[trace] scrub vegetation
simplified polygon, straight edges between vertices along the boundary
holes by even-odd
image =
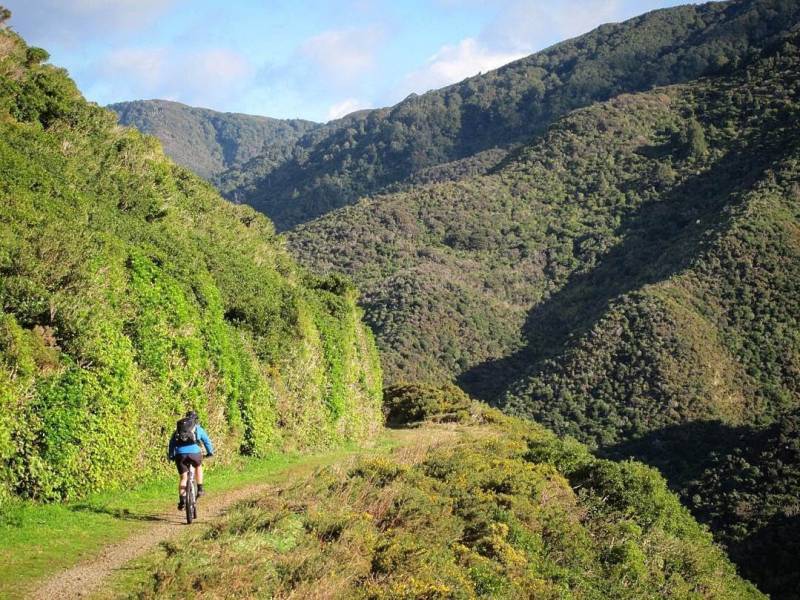
[[[371,335],[362,323],[354,289],[340,278],[311,276],[294,264],[267,219],[250,208],[228,204],[206,183],[165,157],[157,140],[117,125],[113,114],[86,102],[63,70],[46,64],[47,52],[28,46],[9,28],[0,30],[0,410],[0,497],[64,500],[149,477],[166,469],[164,445],[178,415],[193,406],[213,434],[222,460],[239,453],[260,456],[279,449],[317,448],[370,438],[381,425],[381,370]]]
[[[415,430],[418,441],[389,454],[360,458],[323,469],[274,493],[240,504],[221,521],[181,543],[169,544],[125,577],[124,591],[138,598],[231,597],[303,597],[393,599],[414,598],[763,598],[753,586],[738,578],[732,565],[670,491],[656,470],[634,462],[615,462],[598,459],[576,441],[560,440],[543,428],[478,405],[470,406],[473,418],[456,425],[423,425]],[[429,404],[430,389],[419,390],[418,405]],[[429,413],[429,421],[440,421],[446,414]],[[407,388],[405,394],[409,401],[414,392]],[[452,390],[439,390],[443,398]]]

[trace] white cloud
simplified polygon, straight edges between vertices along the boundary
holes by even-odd
[[[555,42],[582,34],[603,23],[619,20],[625,17],[623,2],[619,0],[572,0],[568,2],[532,2],[524,0],[505,0],[494,18],[481,33],[480,39],[490,47],[521,51],[529,53],[550,45]]]
[[[39,43],[45,38],[49,46],[58,43],[70,45],[80,44],[88,35],[100,35],[107,37],[130,34],[147,26],[154,22],[164,13],[175,5],[186,0],[6,0],[2,2],[9,7],[13,15],[12,26],[26,37]]]
[[[157,48],[155,49],[122,49],[113,52],[97,67],[104,77],[116,79],[121,77],[132,80],[144,88],[153,88],[165,80],[168,53],[166,49]]]
[[[103,93],[114,98],[144,98],[149,97],[172,98],[191,104],[207,105],[221,103],[234,98],[249,86],[256,71],[243,55],[224,48],[212,48],[193,51],[180,51],[165,47],[159,48],[128,48],[114,51],[100,63],[91,67],[104,83]]]
[[[317,120],[338,118],[368,105],[364,98],[373,96],[371,79],[375,72],[381,49],[386,41],[385,30],[380,26],[372,24],[360,28],[334,29],[323,31],[300,42],[285,61],[264,63],[256,74],[256,84],[258,88],[246,96],[247,106],[259,107],[277,103],[292,106],[292,116],[299,114]]]
[[[327,116],[329,120],[337,119],[361,109],[368,108],[368,105],[355,98],[348,98],[331,106],[328,111]]]
[[[411,91],[421,92],[454,83],[482,72],[490,71],[525,55],[525,52],[504,52],[492,51],[474,38],[467,38],[454,45],[445,45],[429,59],[424,67],[407,75],[405,83]]]
[[[333,79],[346,83],[358,78],[371,70],[375,65],[375,55],[378,47],[384,38],[382,31],[375,26],[363,29],[329,30],[307,39],[299,48],[298,54],[311,63],[320,74],[328,78]]]

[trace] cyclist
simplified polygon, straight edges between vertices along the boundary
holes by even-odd
[[[186,492],[188,477],[189,465],[194,466],[197,485],[197,494],[198,498],[204,494],[203,479],[202,455],[200,443],[204,446],[208,457],[213,456],[213,445],[205,430],[198,422],[198,415],[193,409],[186,413],[185,417],[178,421],[176,429],[170,440],[168,448],[168,460],[174,460],[180,477],[179,484],[179,498],[178,509],[183,510],[185,506]]]

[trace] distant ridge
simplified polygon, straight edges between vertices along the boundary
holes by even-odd
[[[657,10],[620,23],[603,25],[586,34],[558,44],[492,71],[444,88],[408,98],[394,106],[355,113],[304,134],[291,153],[269,153],[219,175],[218,184],[224,196],[251,205],[269,216],[279,229],[288,229],[366,196],[405,185],[411,177],[427,169],[496,148],[512,149],[543,133],[551,123],[572,110],[627,93],[690,80],[735,69],[797,23],[800,12],[799,2],[779,0],[735,0]],[[482,156],[484,171],[496,165],[491,154]],[[458,177],[459,167],[456,162],[451,173]]]
[[[291,144],[305,133],[317,127],[317,123],[300,119],[284,120],[238,113],[219,112],[164,100],[139,100],[112,104],[107,107],[117,113],[121,124],[135,127],[141,131],[159,138],[167,154],[177,162],[205,178],[210,179],[227,169],[240,166],[254,157],[263,153],[265,146]]]

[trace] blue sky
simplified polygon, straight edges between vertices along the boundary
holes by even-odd
[[[459,81],[589,30],[602,23],[622,20],[646,11],[683,3],[669,0],[411,0],[405,1],[353,0],[327,1],[275,0],[1,0],[13,11],[11,26],[33,44],[48,49],[53,63],[67,68],[87,97],[101,104],[143,98],[164,98],[209,108],[286,118],[299,117],[325,122],[360,108],[392,105],[412,92],[418,93]]]

